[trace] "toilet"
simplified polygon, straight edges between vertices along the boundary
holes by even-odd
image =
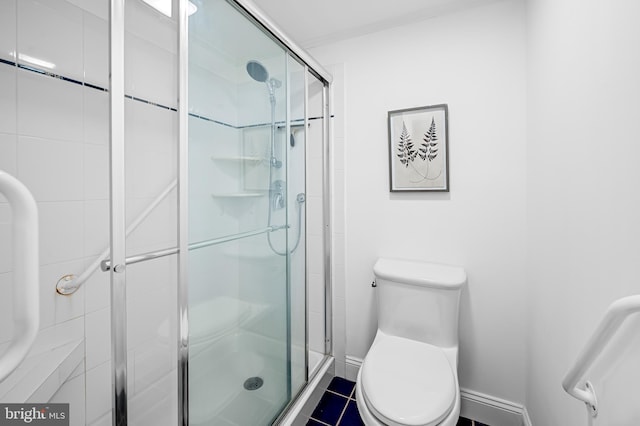
[[[463,268],[423,262],[380,258],[374,267],[377,296],[378,328],[374,341],[363,362],[356,380],[356,401],[362,419],[366,426],[390,425],[395,426],[456,426],[460,410],[460,393],[457,374],[459,301],[462,288],[466,282],[466,274]]]

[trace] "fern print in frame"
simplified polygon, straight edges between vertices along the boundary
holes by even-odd
[[[448,106],[443,104],[398,110],[388,112],[390,192],[432,191],[449,192],[448,117]]]
[[[401,163],[407,167],[415,160],[416,155],[418,155],[418,151],[415,150],[412,143],[410,135],[408,133],[406,126],[403,121],[403,127],[397,149],[397,155],[399,158]]]

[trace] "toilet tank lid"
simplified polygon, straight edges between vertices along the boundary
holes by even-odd
[[[374,272],[376,277],[390,281],[418,285],[448,289],[459,289],[466,281],[466,274],[464,269],[460,267],[418,261],[380,258],[374,266]]]

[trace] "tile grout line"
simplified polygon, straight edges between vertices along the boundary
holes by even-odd
[[[348,398],[349,399],[355,401],[356,401],[355,396],[356,390],[356,386],[354,383],[354,386]]]
[[[314,418],[312,417],[309,418],[309,419],[322,424],[323,425],[327,426],[331,426],[333,425],[329,425],[329,424],[322,421]]]
[[[345,398],[346,400],[346,402],[342,411],[340,415],[336,424],[336,426],[339,426],[343,418],[344,414],[345,413],[349,403],[349,398]]]
[[[340,396],[347,399],[351,399],[350,396],[347,396],[343,394],[339,393],[338,392],[327,389],[325,392],[328,392],[333,394],[336,395]]]
[[[109,89],[84,81],[77,80],[60,74],[56,74],[36,67],[22,64],[21,63],[0,58],[0,64],[5,64],[20,69],[32,72],[40,75],[49,77],[75,84],[81,86],[104,92],[109,92]],[[269,125],[268,123],[261,123],[243,126],[238,126],[227,123],[194,113],[189,112],[189,116],[218,124],[238,130],[242,129],[260,127],[265,127]],[[146,104],[175,112],[178,110],[176,108],[151,101],[131,95],[125,94],[125,98]],[[323,117],[310,117],[309,120],[317,120]],[[277,122],[283,127],[285,122]],[[301,120],[292,120],[296,122]]]

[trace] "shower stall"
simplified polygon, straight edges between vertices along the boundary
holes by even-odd
[[[0,173],[21,183],[33,195],[39,219],[37,274],[39,326],[33,345],[18,367],[0,382],[0,403],[69,403],[70,425],[267,425],[280,422],[313,378],[332,363],[331,327],[329,150],[330,126],[329,99],[331,76],[275,26],[251,1],[239,0],[5,0],[0,7]],[[21,260],[13,244],[17,238],[15,206],[0,194],[0,287],[4,295],[0,304],[0,357],[18,337],[12,319],[24,314],[12,300],[25,301],[18,282]]]

